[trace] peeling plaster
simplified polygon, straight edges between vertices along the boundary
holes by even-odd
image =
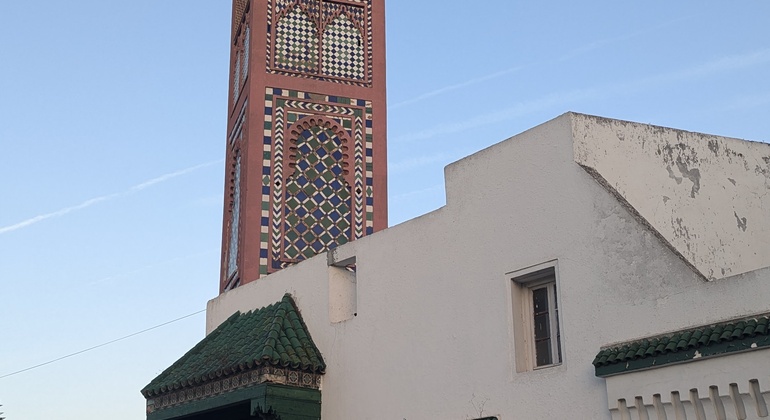
[[[708,148],[713,152],[715,156],[718,156],[719,154],[719,144],[716,140],[712,139],[713,140],[709,140],[708,144]]]
[[[691,194],[691,198],[695,198],[695,195],[699,192],[700,188],[700,172],[698,168],[689,169],[685,163],[680,160],[677,160],[677,166],[679,170],[682,175],[693,183]]]
[[[735,217],[737,221],[738,228],[742,230],[744,232],[746,232],[747,228],[747,219],[744,217],[739,217],[739,215],[738,214],[734,212]]]
[[[683,178],[682,177],[678,177],[675,175],[671,166],[667,166],[667,170],[670,178],[675,180],[677,184],[681,184],[683,180]]]
[[[671,250],[706,279],[715,280],[770,266],[770,192],[770,144],[761,143],[571,113],[572,120],[574,159],[621,202]]]

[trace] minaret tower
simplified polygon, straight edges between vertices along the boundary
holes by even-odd
[[[384,0],[234,0],[231,45],[230,89],[228,111],[225,194],[220,292],[242,285],[347,242],[387,227],[386,142],[386,108]]]

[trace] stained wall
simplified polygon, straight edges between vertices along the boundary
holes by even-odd
[[[600,140],[584,141],[587,137],[608,138],[603,125],[610,124],[612,135],[640,136],[658,129],[601,120],[568,113],[450,165],[445,169],[447,204],[438,210],[358,240],[221,295],[208,303],[207,328],[209,332],[237,310],[249,310],[279,301],[285,292],[292,293],[328,367],[322,383],[324,419],[469,419],[495,415],[502,419],[611,419],[605,379],[596,378],[591,362],[601,346],[770,311],[770,269],[763,268],[732,276],[724,281],[708,282],[625,203],[576,162],[576,144],[600,148]],[[514,341],[522,327],[513,314],[522,310],[510,273],[550,261],[556,262],[563,363],[537,370],[521,366]],[[340,279],[340,265],[356,257],[356,277]],[[685,201],[692,190],[671,190],[671,200]],[[767,366],[759,366],[757,374],[770,376]]]

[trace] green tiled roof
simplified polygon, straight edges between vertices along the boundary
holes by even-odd
[[[141,391],[147,397],[189,386],[193,386],[268,364],[310,373],[323,373],[326,367],[320,352],[313,342],[305,324],[291,296],[287,293],[280,302],[245,314],[237,312],[224,322],[181,358],[157,377]]]
[[[744,319],[726,323],[688,329],[656,337],[621,344],[601,350],[593,361],[597,376],[601,377],[673,363],[683,362],[700,358],[770,346],[770,317],[764,316]]]

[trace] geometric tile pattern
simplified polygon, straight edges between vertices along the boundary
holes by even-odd
[[[236,51],[236,61],[234,66],[233,81],[233,106],[237,103],[240,93],[241,83],[241,51]]]
[[[291,295],[286,294],[280,302],[246,313],[236,312],[189,351],[144,387],[141,392],[157,409],[167,406],[227,393],[264,382],[276,382],[304,388],[318,388],[326,367],[323,357],[315,343]]]
[[[667,364],[686,362],[694,359],[725,355],[732,352],[747,351],[770,347],[770,316],[750,317],[729,322],[686,329],[666,334],[618,344],[601,350],[596,356],[593,362],[596,375],[602,377],[608,375],[663,366]]]
[[[289,260],[297,261],[312,257],[322,251],[330,249],[347,242],[352,235],[351,224],[351,199],[350,188],[344,177],[346,164],[343,151],[343,144],[347,141],[331,129],[321,125],[326,121],[316,117],[307,117],[296,124],[296,130],[302,130],[293,141],[296,152],[296,162],[289,165],[295,168],[294,173],[287,177],[286,186],[286,215],[283,226],[284,232],[284,257]]]
[[[372,0],[349,0],[343,1],[321,0],[268,0],[268,23],[266,64],[269,72],[355,85],[368,86],[372,84],[372,18],[371,14]]]
[[[249,65],[250,53],[250,28],[247,26],[244,33],[243,45],[244,45],[243,52],[244,56],[242,66],[242,74],[241,78],[243,83],[247,78]]]
[[[282,368],[278,366],[261,366],[249,372],[241,373],[224,379],[214,380],[201,385],[179,390],[167,392],[159,396],[147,399],[146,412],[150,413],[207,399],[268,382],[310,389],[320,389],[323,375],[298,372],[290,368]]]
[[[246,8],[247,0],[236,0],[233,6],[234,10],[233,25],[233,33],[235,33],[238,27],[242,22],[244,17]]]
[[[328,246],[361,237],[373,233],[374,198],[372,167],[372,106],[371,101],[268,87],[265,92],[263,146],[262,189],[262,218],[260,242],[260,275],[266,275],[292,264],[296,257],[306,258],[311,254],[307,248],[302,248],[302,252],[295,252],[295,242],[290,243],[288,249],[284,237],[287,226],[295,227],[299,219],[287,220],[287,199],[294,197],[287,193],[287,186],[298,180],[296,172],[306,170],[299,164],[312,148],[306,140],[315,141],[312,136],[321,137],[321,131],[308,131],[304,123],[310,119],[323,120],[323,127],[330,128],[337,138],[332,144],[341,146],[343,156],[342,177],[350,197],[339,196],[342,202],[331,206],[340,206],[343,201],[347,201],[349,227],[333,223],[329,227],[335,226],[341,233],[334,231],[329,234],[338,239],[331,242],[322,233],[318,237],[319,242]],[[330,169],[335,176],[329,183],[338,182],[342,185],[339,174],[335,173],[335,164],[328,160],[318,169]],[[317,146],[314,151],[321,154],[328,153],[328,149],[321,151]],[[308,149],[300,150],[301,144],[308,144]],[[321,217],[318,223],[330,224]],[[295,146],[291,141],[296,141],[296,151],[289,149]],[[291,250],[292,256],[286,254],[287,249]],[[340,187],[335,183],[331,189]],[[345,210],[343,206],[335,211]],[[326,187],[314,187],[322,190]]]
[[[171,391],[147,400],[146,410],[148,414],[162,410],[208,399],[214,397],[268,382],[273,383],[309,389],[320,389],[322,381],[322,374],[298,372],[290,368],[283,368],[279,366],[261,366],[248,372],[242,373],[223,379],[213,380],[204,384],[180,390]]]
[[[340,14],[332,23],[326,26],[323,35],[323,59],[322,72],[326,75],[343,78],[363,80],[365,76],[365,56],[361,32],[346,15]]]
[[[287,14],[279,19],[276,25],[275,67],[281,69],[302,72],[316,72],[318,67],[318,32],[315,23],[298,4]]]
[[[223,256],[224,284],[229,285],[237,282],[238,264],[238,257],[240,249],[240,231],[242,162],[241,148],[245,139],[246,110],[248,106],[248,99],[246,99],[228,139],[228,147],[232,161],[229,176],[225,177],[230,181],[229,188],[230,197],[229,206],[229,217],[224,217],[228,224],[227,231],[228,238],[226,243],[227,247],[222,249]]]
[[[233,65],[233,98],[232,105],[236,105],[243,86],[244,85],[248,75],[250,48],[250,27],[242,25],[239,28],[233,43],[233,55],[235,58],[235,62]]]
[[[239,152],[236,152],[235,163],[233,170],[231,190],[231,198],[230,209],[231,213],[230,220],[229,239],[227,269],[227,277],[228,279],[237,272],[238,267],[237,263],[239,239],[241,196],[241,157]]]

